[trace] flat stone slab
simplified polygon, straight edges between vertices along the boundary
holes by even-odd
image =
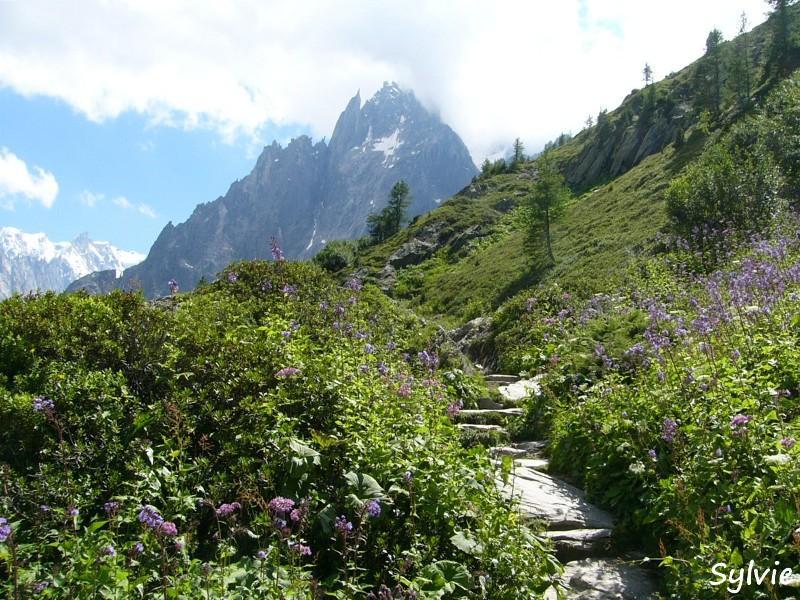
[[[464,417],[487,416],[503,415],[510,416],[521,416],[524,414],[524,410],[520,408],[499,408],[495,409],[476,409],[478,410],[468,409],[462,410],[458,413]]]
[[[501,383],[505,384],[512,383],[519,381],[520,377],[516,375],[494,374],[485,375],[485,379],[487,383]]]
[[[496,431],[500,432],[507,433],[506,429],[499,425],[487,424],[461,423],[456,424],[460,429],[464,430],[485,431]]]
[[[611,541],[613,533],[611,529],[576,529],[561,531],[545,531],[543,535],[553,541],[557,556],[562,562],[578,560],[591,557],[608,556],[611,546]]]
[[[547,443],[543,441],[532,441],[528,442],[519,442],[506,446],[491,448],[490,453],[494,456],[510,456],[516,458],[540,458],[542,451]]]
[[[513,497],[518,500],[521,513],[528,518],[545,520],[550,530],[589,529],[613,529],[615,523],[612,515],[588,502],[583,491],[561,480],[527,467],[515,467],[514,472],[515,477],[506,484],[499,481],[498,486],[502,494],[509,499]]]
[[[533,470],[546,472],[549,467],[549,460],[545,458],[519,458],[514,460],[514,464],[519,467],[525,467]]]
[[[569,600],[655,600],[657,596],[656,586],[651,574],[641,567],[618,560],[610,559],[606,560],[590,558],[568,563],[561,580],[566,590],[563,597]],[[545,594],[545,600],[557,600],[557,591],[551,588]]]
[[[500,386],[498,388],[499,393],[507,400],[511,402],[518,402],[525,398],[530,394],[538,395],[542,392],[537,378],[532,379],[526,379]]]

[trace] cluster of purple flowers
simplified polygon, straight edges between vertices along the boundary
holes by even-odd
[[[234,272],[230,272],[227,276],[227,280],[231,283],[235,283],[238,279],[238,275]]]
[[[229,517],[241,509],[241,504],[238,502],[234,502],[232,503],[223,503],[215,510],[216,518],[221,519]]]
[[[674,420],[668,417],[663,419],[661,434],[661,439],[669,443],[674,442],[677,432],[678,428],[678,423]]]
[[[336,518],[334,525],[334,527],[338,534],[345,538],[353,529],[353,524],[347,520],[347,518],[343,515]]]
[[[42,396],[36,396],[33,401],[33,410],[36,412],[42,412],[46,414],[52,414],[55,409],[53,401],[49,399]]]
[[[354,277],[350,277],[345,284],[345,287],[355,292],[359,292],[363,289],[363,284],[360,279]]]
[[[171,294],[177,294],[179,290],[179,286],[177,281],[173,278],[172,278],[167,282]]]
[[[371,591],[367,594],[366,599],[369,600],[416,600],[420,597],[417,592],[410,589],[406,590],[399,584],[392,590],[384,584],[382,584],[376,593]]]
[[[101,549],[101,554],[104,556],[112,557],[112,558],[116,556],[117,553],[115,547],[110,544],[105,546]]]
[[[747,424],[751,422],[753,418],[752,416],[744,414],[738,414],[731,418],[731,426],[732,434],[736,436],[743,436],[747,431]]]
[[[43,593],[49,586],[49,582],[45,581],[38,581],[33,584],[32,589],[33,593],[37,595]]]
[[[115,516],[118,512],[120,508],[120,503],[116,501],[109,501],[104,504],[104,510],[107,516],[111,517]]]
[[[297,368],[293,367],[285,367],[277,372],[275,375],[276,378],[286,378],[296,376],[301,374],[301,370]]]
[[[271,252],[273,259],[277,262],[281,262],[285,260],[284,254],[275,237],[272,237],[271,242]]]
[[[455,418],[460,412],[463,408],[463,400],[459,399],[447,406],[447,413],[450,418]]]
[[[780,442],[783,447],[788,450],[792,449],[796,444],[796,442],[795,438],[786,436]]]
[[[426,350],[424,350],[418,353],[418,358],[423,366],[430,371],[434,371],[438,367],[439,359],[436,353]]]
[[[298,290],[296,286],[287,283],[283,286],[282,291],[283,294],[291,298],[296,298]]]
[[[6,518],[0,516],[0,543],[5,543],[11,535],[12,531],[11,527]]]
[[[382,512],[380,501],[373,499],[366,502],[366,511],[370,518],[378,518],[381,514],[381,510]]]
[[[292,552],[300,556],[311,556],[312,552],[311,548],[308,546],[298,542],[292,542],[289,546]]]
[[[397,395],[403,398],[407,398],[411,396],[412,390],[411,383],[405,382],[399,387],[397,391]]]
[[[144,505],[139,513],[138,520],[148,528],[155,532],[169,537],[173,537],[177,535],[177,527],[173,522],[165,521],[157,509],[151,505]]]

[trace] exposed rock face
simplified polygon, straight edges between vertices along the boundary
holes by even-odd
[[[93,241],[84,233],[71,242],[51,242],[44,233],[26,233],[11,227],[0,228],[0,298],[5,298],[16,292],[24,293],[36,291],[62,291],[74,280],[94,271],[110,269],[114,280],[116,273],[144,259],[139,253],[120,250],[107,242]]]
[[[675,107],[670,114],[657,113],[648,125],[637,121],[626,126],[623,121],[619,121],[603,135],[594,132],[594,139],[584,147],[582,152],[565,166],[565,176],[572,189],[582,190],[616,177],[626,172],[639,163],[646,157],[659,152],[675,140],[677,133],[689,125],[688,107]]]
[[[365,233],[367,216],[385,207],[391,187],[402,178],[409,184],[412,197],[410,216],[426,212],[467,184],[477,171],[464,144],[455,133],[421,105],[412,92],[403,91],[395,84],[387,84],[362,107],[359,93],[352,98],[338,120],[329,143],[314,143],[306,136],[293,139],[285,149],[275,142],[264,149],[250,175],[232,184],[227,194],[212,202],[199,205],[187,221],[176,226],[170,223],[163,229],[144,263],[126,271],[115,286],[122,287],[135,279],[149,297],[166,293],[168,280],[175,277],[183,291],[192,289],[201,278],[211,279],[233,260],[269,257],[269,238],[276,237],[289,258],[308,258],[317,252],[328,240],[355,238]],[[91,278],[76,282],[70,290],[91,286]]]

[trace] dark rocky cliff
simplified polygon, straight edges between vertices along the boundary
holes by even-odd
[[[352,98],[338,120],[330,141],[314,143],[306,135],[292,140],[285,148],[276,143],[265,147],[250,175],[232,184],[225,196],[197,207],[187,221],[178,225],[168,224],[161,232],[144,262],[126,270],[117,280],[94,273],[73,283],[68,290],[108,291],[108,288],[141,286],[149,297],[168,293],[167,280],[175,278],[183,290],[192,289],[201,278],[210,279],[233,260],[269,257],[271,236],[277,238],[288,258],[310,258],[329,240],[355,238],[365,234],[367,216],[385,206],[391,187],[402,178],[409,184],[412,193],[411,216],[427,212],[467,184],[477,171],[465,146],[456,133],[421,105],[413,93],[388,83],[362,106],[359,94]]]

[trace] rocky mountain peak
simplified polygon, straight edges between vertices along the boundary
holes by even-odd
[[[403,90],[398,84],[388,82],[363,105],[359,91],[350,99],[336,123],[330,142],[315,142],[306,135],[295,137],[285,147],[275,142],[265,147],[250,174],[233,183],[225,196],[198,206],[186,222],[163,229],[145,261],[116,280],[106,275],[101,280],[123,288],[134,278],[150,297],[166,293],[165,282],[175,277],[183,290],[191,289],[201,278],[211,279],[232,260],[269,257],[269,239],[276,236],[288,258],[306,258],[312,256],[330,240],[355,238],[365,234],[368,215],[385,207],[391,187],[401,178],[407,181],[412,193],[411,216],[425,212],[465,186],[477,172],[465,145],[452,129],[424,109],[411,90]],[[108,289],[90,278],[78,282],[70,288]]]

